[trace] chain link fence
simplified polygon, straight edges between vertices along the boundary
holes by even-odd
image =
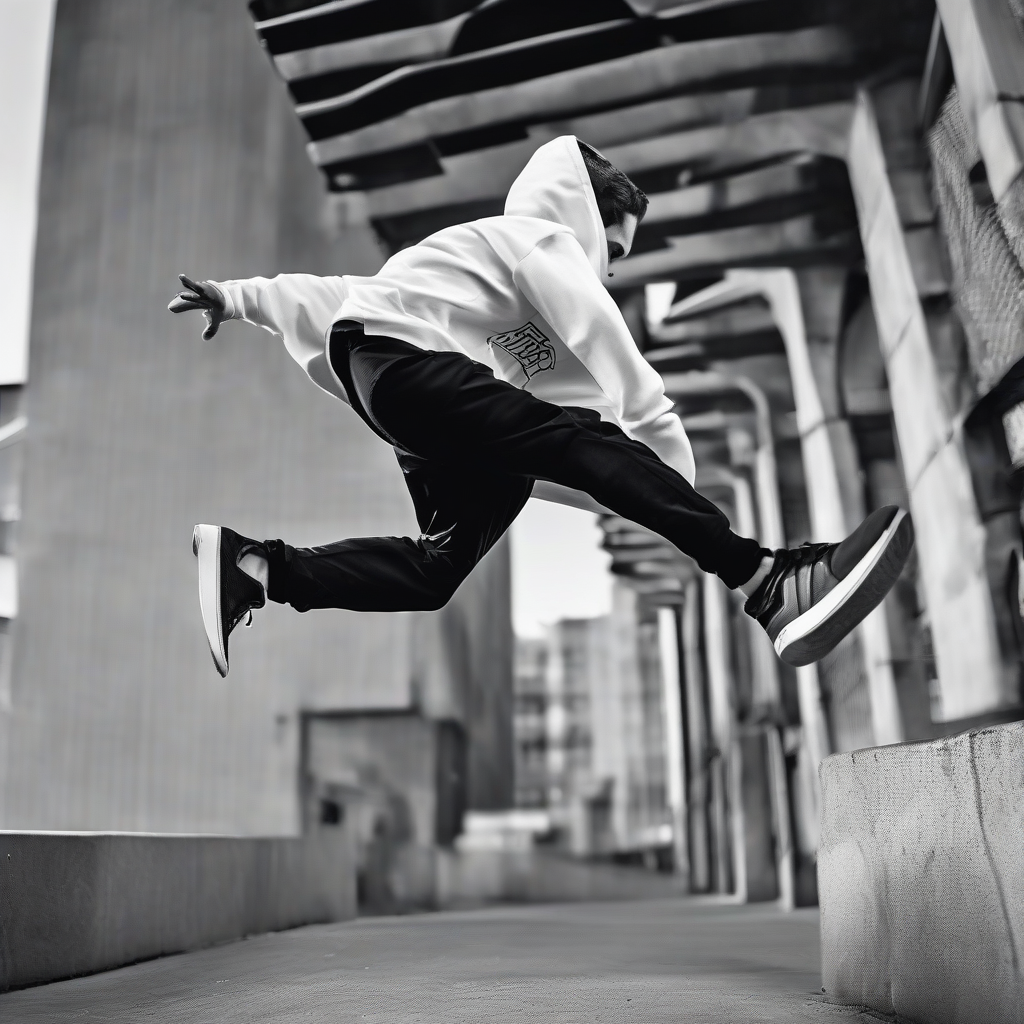
[[[1024,356],[1024,179],[1018,177],[1000,203],[995,202],[989,190],[978,146],[954,85],[926,139],[932,160],[933,186],[951,263],[954,299],[965,330],[971,363],[980,397],[989,393]]]

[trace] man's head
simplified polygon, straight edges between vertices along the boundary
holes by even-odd
[[[578,144],[594,190],[603,224],[608,245],[609,261],[626,256],[630,250],[637,225],[647,211],[648,198],[624,173],[616,168],[588,144],[578,140]]]

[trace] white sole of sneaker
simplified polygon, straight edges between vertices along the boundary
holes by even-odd
[[[886,530],[844,579],[818,603],[786,625],[777,636],[774,644],[776,652],[783,661],[797,667],[819,660],[827,654],[882,601],[902,571],[913,545],[913,527],[907,511],[900,509]]]
[[[220,553],[221,531],[217,526],[201,524],[194,527],[193,550],[198,560],[199,594],[203,624],[216,668],[222,677],[226,677],[228,669],[227,654],[224,648],[222,624],[220,584]]]

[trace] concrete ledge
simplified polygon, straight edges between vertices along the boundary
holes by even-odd
[[[822,937],[822,982],[829,1001],[862,1006],[925,1024],[1022,1024],[1024,1014],[1024,723],[1012,723],[928,743],[875,748],[829,757],[820,767],[823,801],[818,871]]]
[[[356,910],[354,861],[345,829],[341,828],[303,838],[247,838],[113,833],[0,833],[0,991],[90,973],[165,954],[194,949],[251,934],[354,917]]]

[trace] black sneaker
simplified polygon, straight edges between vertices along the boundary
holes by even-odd
[[[216,668],[223,678],[228,674],[228,637],[237,624],[254,609],[263,607],[266,602],[266,594],[261,584],[238,568],[240,556],[261,545],[224,527],[201,524],[194,527],[193,550],[198,559],[200,604],[204,626]]]
[[[780,658],[792,666],[802,666],[822,659],[881,602],[900,575],[914,542],[913,524],[907,512],[891,505],[871,513],[847,539],[837,544],[806,544],[798,548],[776,550],[774,564],[767,578],[745,604],[745,610],[765,628]]]

